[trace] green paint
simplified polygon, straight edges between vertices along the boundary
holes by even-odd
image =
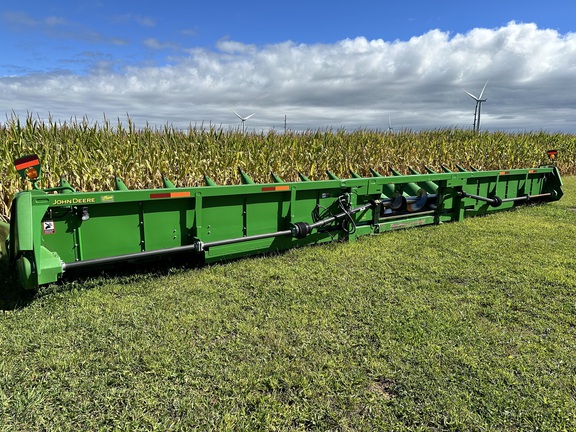
[[[373,177],[363,178],[354,173],[352,179],[340,179],[328,171],[329,180],[312,181],[302,174],[300,182],[284,182],[272,173],[272,183],[256,184],[239,168],[242,185],[218,186],[210,179],[206,178],[207,187],[177,188],[165,177],[162,189],[128,190],[120,179],[115,178],[115,191],[91,192],[75,192],[67,183],[60,186],[66,189],[55,194],[53,189],[23,191],[15,197],[12,205],[14,213],[9,235],[5,224],[0,225],[0,240],[8,238],[8,258],[15,263],[23,288],[36,289],[39,285],[54,282],[70,267],[90,264],[96,266],[110,264],[101,260],[112,258],[116,261],[144,261],[163,255],[184,251],[191,261],[214,262],[260,253],[278,251],[300,246],[328,242],[338,239],[353,240],[359,236],[378,232],[460,220],[466,217],[511,209],[529,202],[560,200],[562,195],[560,175],[555,167],[542,167],[535,169],[517,169],[506,171],[468,171],[402,175],[397,172],[388,178],[372,171]],[[428,192],[428,202],[416,212],[410,204],[422,195],[422,188]],[[495,195],[504,201],[498,207],[466,194],[492,199]],[[298,230],[304,230],[304,235],[298,235]]]

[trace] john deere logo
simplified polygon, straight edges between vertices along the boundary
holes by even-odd
[[[101,196],[101,202],[104,203],[109,203],[114,202],[114,196],[112,195],[105,195]]]

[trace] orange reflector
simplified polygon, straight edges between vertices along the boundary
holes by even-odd
[[[151,194],[150,197],[151,199],[162,198],[175,198],[190,197],[190,192],[170,192],[168,193],[159,193]]]
[[[264,187],[260,190],[265,191],[286,191],[290,190],[290,187],[288,185],[284,185],[282,186],[278,186]]]
[[[38,171],[33,167],[31,167],[26,170],[26,177],[31,180],[34,180],[38,178]]]
[[[19,159],[15,161],[15,166],[17,171],[18,171],[34,166],[39,165],[40,163],[38,158],[37,155],[33,155],[25,157]]]
[[[498,174],[503,175],[508,175],[509,173],[509,171],[502,171]]]
[[[539,171],[534,169],[533,170],[529,170],[529,173],[536,173]]]

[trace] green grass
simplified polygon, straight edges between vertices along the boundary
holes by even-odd
[[[576,231],[576,177],[568,177],[562,201],[443,225],[395,232],[363,238],[356,242],[304,248],[273,256],[247,259],[200,269],[162,268],[143,274],[97,277],[84,281],[72,281],[42,289],[33,299],[15,292],[9,276],[2,275],[0,327],[0,430],[280,430],[565,431],[576,430],[576,261],[573,254]]]

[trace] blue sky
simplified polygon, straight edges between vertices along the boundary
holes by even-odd
[[[463,90],[478,94],[487,81],[481,128],[495,130],[554,130],[576,133],[576,5],[572,0],[539,2],[486,0],[481,2],[443,1],[289,1],[163,1],[57,0],[48,2],[4,0],[0,16],[0,110],[5,116],[33,114],[43,120],[49,116],[60,121],[84,117],[101,123],[104,117],[125,119],[127,114],[140,126],[172,124],[178,127],[206,124],[237,128],[240,122],[231,109],[245,115],[256,113],[247,122],[248,130],[284,129],[284,118],[291,129],[360,128],[388,129],[389,118],[394,128],[472,127],[474,102]]]

